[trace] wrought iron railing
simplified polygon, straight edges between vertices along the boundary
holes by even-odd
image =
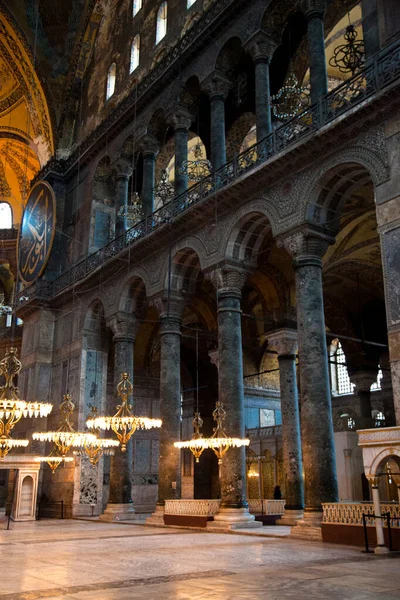
[[[277,128],[267,137],[249,148],[219,169],[213,172],[189,189],[96,252],[88,256],[63,274],[50,283],[40,280],[20,292],[19,296],[20,304],[35,297],[49,298],[83,279],[125,249],[156,230],[165,226],[192,207],[234,183],[237,179],[242,177],[280,153],[289,149],[298,143],[312,136],[319,130],[347,112],[360,105],[368,99],[394,82],[400,77],[400,39],[374,56],[363,69],[294,118]]]
[[[5,229],[0,229],[0,240],[16,240],[18,236],[18,229],[14,228],[7,228]]]

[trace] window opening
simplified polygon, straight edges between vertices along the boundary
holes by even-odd
[[[115,91],[116,75],[116,64],[114,63],[113,62],[108,71],[107,81],[107,85],[106,98],[107,100],[113,95]]]
[[[163,2],[160,7],[157,14],[156,33],[156,45],[165,37],[167,30],[167,2]]]
[[[134,38],[131,47],[130,73],[131,73],[139,66],[140,44],[140,36],[138,33]]]
[[[132,16],[134,17],[139,12],[142,7],[142,0],[133,0]]]
[[[1,202],[0,205],[0,229],[8,229],[12,228],[12,213],[11,206],[6,202]]]

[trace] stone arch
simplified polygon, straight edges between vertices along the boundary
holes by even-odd
[[[98,332],[102,330],[105,326],[105,319],[104,300],[97,296],[92,298],[86,310],[84,317],[83,325],[83,329],[87,332],[93,331],[94,332]]]
[[[239,117],[232,125],[226,135],[227,158],[228,160],[232,159],[235,155],[239,154],[244,141],[249,132],[256,122],[255,114],[251,112],[246,112]]]
[[[242,47],[242,42],[240,38],[236,36],[229,39],[224,45],[221,49],[216,59],[215,65],[215,69],[224,74],[230,76],[236,69],[237,59],[244,51]]]
[[[188,293],[194,292],[198,277],[202,269],[201,264],[200,257],[197,251],[190,245],[185,244],[182,248],[171,253],[171,270],[169,273],[169,268],[166,269],[165,282],[165,289],[169,288],[174,291],[184,291]]]
[[[262,245],[268,237],[272,239],[272,230],[270,220],[264,211],[256,210],[252,210],[248,207],[244,214],[237,215],[233,225],[230,229],[224,251],[225,258],[237,261],[245,261],[255,264],[257,260],[257,255]]]
[[[167,126],[166,121],[164,109],[159,106],[153,113],[150,118],[147,125],[147,133],[157,139],[161,145],[164,144],[167,130]]]
[[[387,180],[389,176],[388,166],[376,152],[360,146],[355,146],[343,152],[338,152],[328,158],[320,167],[304,190],[303,196],[306,200],[303,211],[304,218],[318,224],[325,224],[332,221],[338,223],[338,218],[345,203],[356,189],[370,182],[376,187]]]
[[[113,189],[114,185],[113,174],[110,157],[108,155],[104,155],[97,163],[93,176],[92,191],[93,199],[105,204],[112,205],[114,201],[113,198]]]
[[[144,314],[147,306],[147,291],[148,287],[144,279],[138,274],[132,274],[125,279],[120,287],[119,294],[119,310],[128,313],[132,313],[141,318]]]
[[[398,462],[400,467],[400,449],[395,447],[391,447],[383,450],[378,454],[374,458],[369,468],[369,473],[365,474],[370,475],[376,476],[379,472],[379,468],[386,459],[393,458]]]

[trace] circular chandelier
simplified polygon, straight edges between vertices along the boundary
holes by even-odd
[[[90,417],[86,422],[88,429],[99,429],[108,431],[111,429],[117,437],[121,447],[121,451],[125,453],[127,444],[137,429],[148,429],[161,427],[162,423],[161,419],[153,419],[145,417],[132,415],[132,407],[128,402],[128,397],[132,395],[133,387],[130,381],[128,373],[121,373],[122,378],[117,387],[118,396],[121,400],[121,404],[117,406],[117,413],[113,416],[104,416]]]
[[[199,462],[199,459],[203,451],[210,446],[206,445],[207,439],[203,437],[199,430],[203,424],[203,420],[202,420],[199,412],[197,411],[194,415],[193,422],[194,432],[191,440],[179,442],[175,442],[174,445],[176,448],[183,449],[190,449],[195,458],[197,463]]]
[[[196,458],[196,462],[199,462],[196,453],[200,456],[204,449],[211,448],[217,456],[219,465],[222,465],[222,460],[227,451],[232,447],[238,448],[250,445],[250,440],[246,438],[234,438],[228,436],[223,427],[223,423],[226,418],[226,412],[223,407],[223,403],[218,401],[212,415],[217,427],[213,428],[214,434],[208,438],[202,437],[199,430],[203,422],[199,419],[200,422],[191,440],[180,442],[175,442],[174,446],[181,449],[186,448],[190,449]],[[201,416],[197,412],[193,421],[193,425],[196,419],[196,415]],[[200,437],[194,437],[197,435]]]
[[[100,429],[99,428],[95,429],[96,440],[89,439],[85,440],[84,443],[83,448],[74,451],[74,455],[89,458],[90,463],[94,466],[99,462],[101,456],[112,456],[114,452],[113,448],[117,447],[121,444],[117,440],[111,439],[100,438]],[[96,406],[91,406],[91,416],[88,418],[95,419],[99,418]]]
[[[63,457],[56,454],[56,451],[53,451],[49,456],[45,457],[35,457],[35,462],[44,462],[48,464],[53,474],[54,474],[56,470],[61,463],[73,462],[73,458],[67,456]]]
[[[353,76],[357,70],[361,67],[364,61],[364,40],[357,40],[358,35],[354,25],[351,24],[346,27],[346,33],[344,34],[345,44],[340,45],[334,49],[334,53],[329,62],[330,66],[337,68],[343,73],[351,73]]]
[[[53,408],[52,404],[36,402],[28,402],[20,400],[18,388],[14,384],[14,377],[20,373],[22,365],[17,356],[17,349],[13,347],[7,349],[4,357],[0,362],[0,375],[4,377],[5,381],[4,385],[0,387],[0,459],[4,459],[10,450],[17,447],[28,447],[29,440],[17,439],[11,439],[11,433],[16,424],[23,418],[42,417],[48,416]]]
[[[160,180],[158,184],[154,189],[154,193],[155,201],[156,206],[160,205],[163,206],[171,201],[175,195],[174,188],[169,179],[167,170],[163,169]]]
[[[71,395],[65,394],[60,405],[60,409],[62,416],[62,421],[59,429],[55,431],[37,432],[33,433],[32,438],[34,440],[44,442],[53,442],[58,456],[64,459],[72,447],[82,447],[88,441],[95,441],[97,437],[93,434],[85,432],[77,432],[73,429],[70,418],[75,409],[75,405],[72,401]],[[44,457],[43,461],[49,464],[48,457]]]
[[[309,102],[308,89],[299,85],[298,79],[294,73],[290,73],[287,78],[284,86],[280,88],[280,89],[276,95],[271,96],[273,114],[279,119],[284,119],[293,118],[308,106]]]
[[[193,182],[198,182],[204,177],[209,176],[213,168],[211,162],[206,158],[202,158],[202,146],[199,141],[193,148],[193,152],[194,160],[184,160],[179,170],[180,174],[187,175],[188,179]]]
[[[125,220],[129,222],[131,226],[132,226],[139,222],[144,218],[143,213],[141,201],[138,192],[134,191],[132,195],[131,203],[127,205],[121,206],[117,213],[118,217]]]

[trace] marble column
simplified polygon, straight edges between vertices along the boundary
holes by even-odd
[[[334,239],[316,229],[305,227],[278,241],[292,255],[295,273],[296,295],[301,401],[301,423],[302,453],[304,469],[305,501],[306,508],[303,521],[299,521],[292,533],[312,539],[321,539],[322,502],[338,502],[338,494],[332,413],[325,326],[322,283],[322,257]]]
[[[355,384],[355,392],[359,398],[360,420],[360,428],[365,429],[374,427],[374,421],[372,417],[371,402],[371,394],[370,389],[372,384],[376,381],[378,369],[376,368],[375,372],[368,370],[356,370],[350,375],[350,379],[353,384]]]
[[[372,491],[372,496],[374,511],[375,516],[381,516],[381,509],[379,493],[379,477],[370,475],[367,475],[367,479],[371,485]],[[374,551],[377,554],[386,554],[390,551],[386,546],[384,538],[383,523],[382,518],[377,518],[375,521],[376,533],[377,541],[377,545]]]
[[[304,488],[302,472],[302,462],[299,407],[297,386],[296,367],[297,332],[290,329],[281,329],[268,335],[268,346],[276,349],[278,353],[280,385],[280,394],[282,417],[282,430],[283,458],[285,489],[285,514],[280,520],[280,524],[295,525],[296,521],[303,517],[304,503]]]
[[[211,112],[211,162],[214,169],[217,170],[226,164],[226,144],[225,121],[225,100],[232,86],[232,82],[221,73],[214,72],[203,82],[202,86],[209,96]]]
[[[131,166],[125,159],[121,159],[115,164],[116,180],[116,237],[120,235],[130,227],[130,226],[127,220],[118,216],[118,213],[121,208],[128,206],[129,200],[129,180],[133,171]]]
[[[175,191],[175,195],[177,196],[187,191],[188,187],[188,176],[180,172],[182,165],[188,158],[188,147],[189,131],[193,118],[190,112],[186,109],[182,107],[178,107],[170,116],[168,120],[172,125],[174,129],[175,155],[175,179],[174,183]]]
[[[130,519],[134,518],[134,509],[132,501],[133,451],[132,438],[128,443],[124,453],[117,449],[111,459],[110,480],[110,491],[108,503],[104,514],[100,517],[102,520],[115,521]],[[114,386],[115,392],[107,408],[108,415],[116,414],[118,401],[116,388],[122,377],[123,372],[129,373],[131,382],[133,383],[134,355],[134,346],[139,323],[133,315],[119,312],[109,320],[108,324],[113,333],[114,355]],[[134,406],[133,397],[130,403]]]
[[[310,77],[311,93],[311,100],[313,104],[318,102],[319,98],[328,93],[328,83],[327,68],[325,52],[324,16],[327,4],[326,0],[302,0],[301,5],[307,20],[307,30],[309,50]]]
[[[245,48],[252,57],[255,67],[255,94],[256,116],[256,124],[257,142],[259,142],[268,136],[272,131],[272,119],[270,97],[270,76],[269,72],[270,62],[274,52],[278,44],[271,36],[264,32],[260,31],[246,43]]]
[[[143,179],[141,197],[144,216],[147,217],[153,213],[154,209],[155,168],[156,159],[159,149],[159,142],[153,135],[146,135],[143,139],[141,144],[143,159]]]
[[[243,365],[242,348],[241,315],[241,291],[248,274],[242,270],[229,268],[215,270],[211,276],[217,291],[218,315],[218,398],[226,412],[226,419],[224,423],[224,428],[228,436],[241,438],[245,438]],[[221,501],[221,507],[210,526],[232,529],[246,527],[257,527],[262,524],[254,521],[254,516],[249,514],[246,489],[246,460],[245,447],[229,449],[223,459],[220,469]]]
[[[171,499],[181,499],[181,451],[173,446],[174,442],[180,440],[181,420],[181,381],[180,362],[181,323],[184,306],[184,302],[182,297],[174,295],[168,299],[155,299],[154,304],[159,308],[160,320],[160,341],[161,345],[160,368],[160,416],[162,420],[162,425],[160,432],[158,483],[158,497],[156,510],[151,517],[147,519],[147,523],[154,524],[165,524],[163,520],[165,501]]]

